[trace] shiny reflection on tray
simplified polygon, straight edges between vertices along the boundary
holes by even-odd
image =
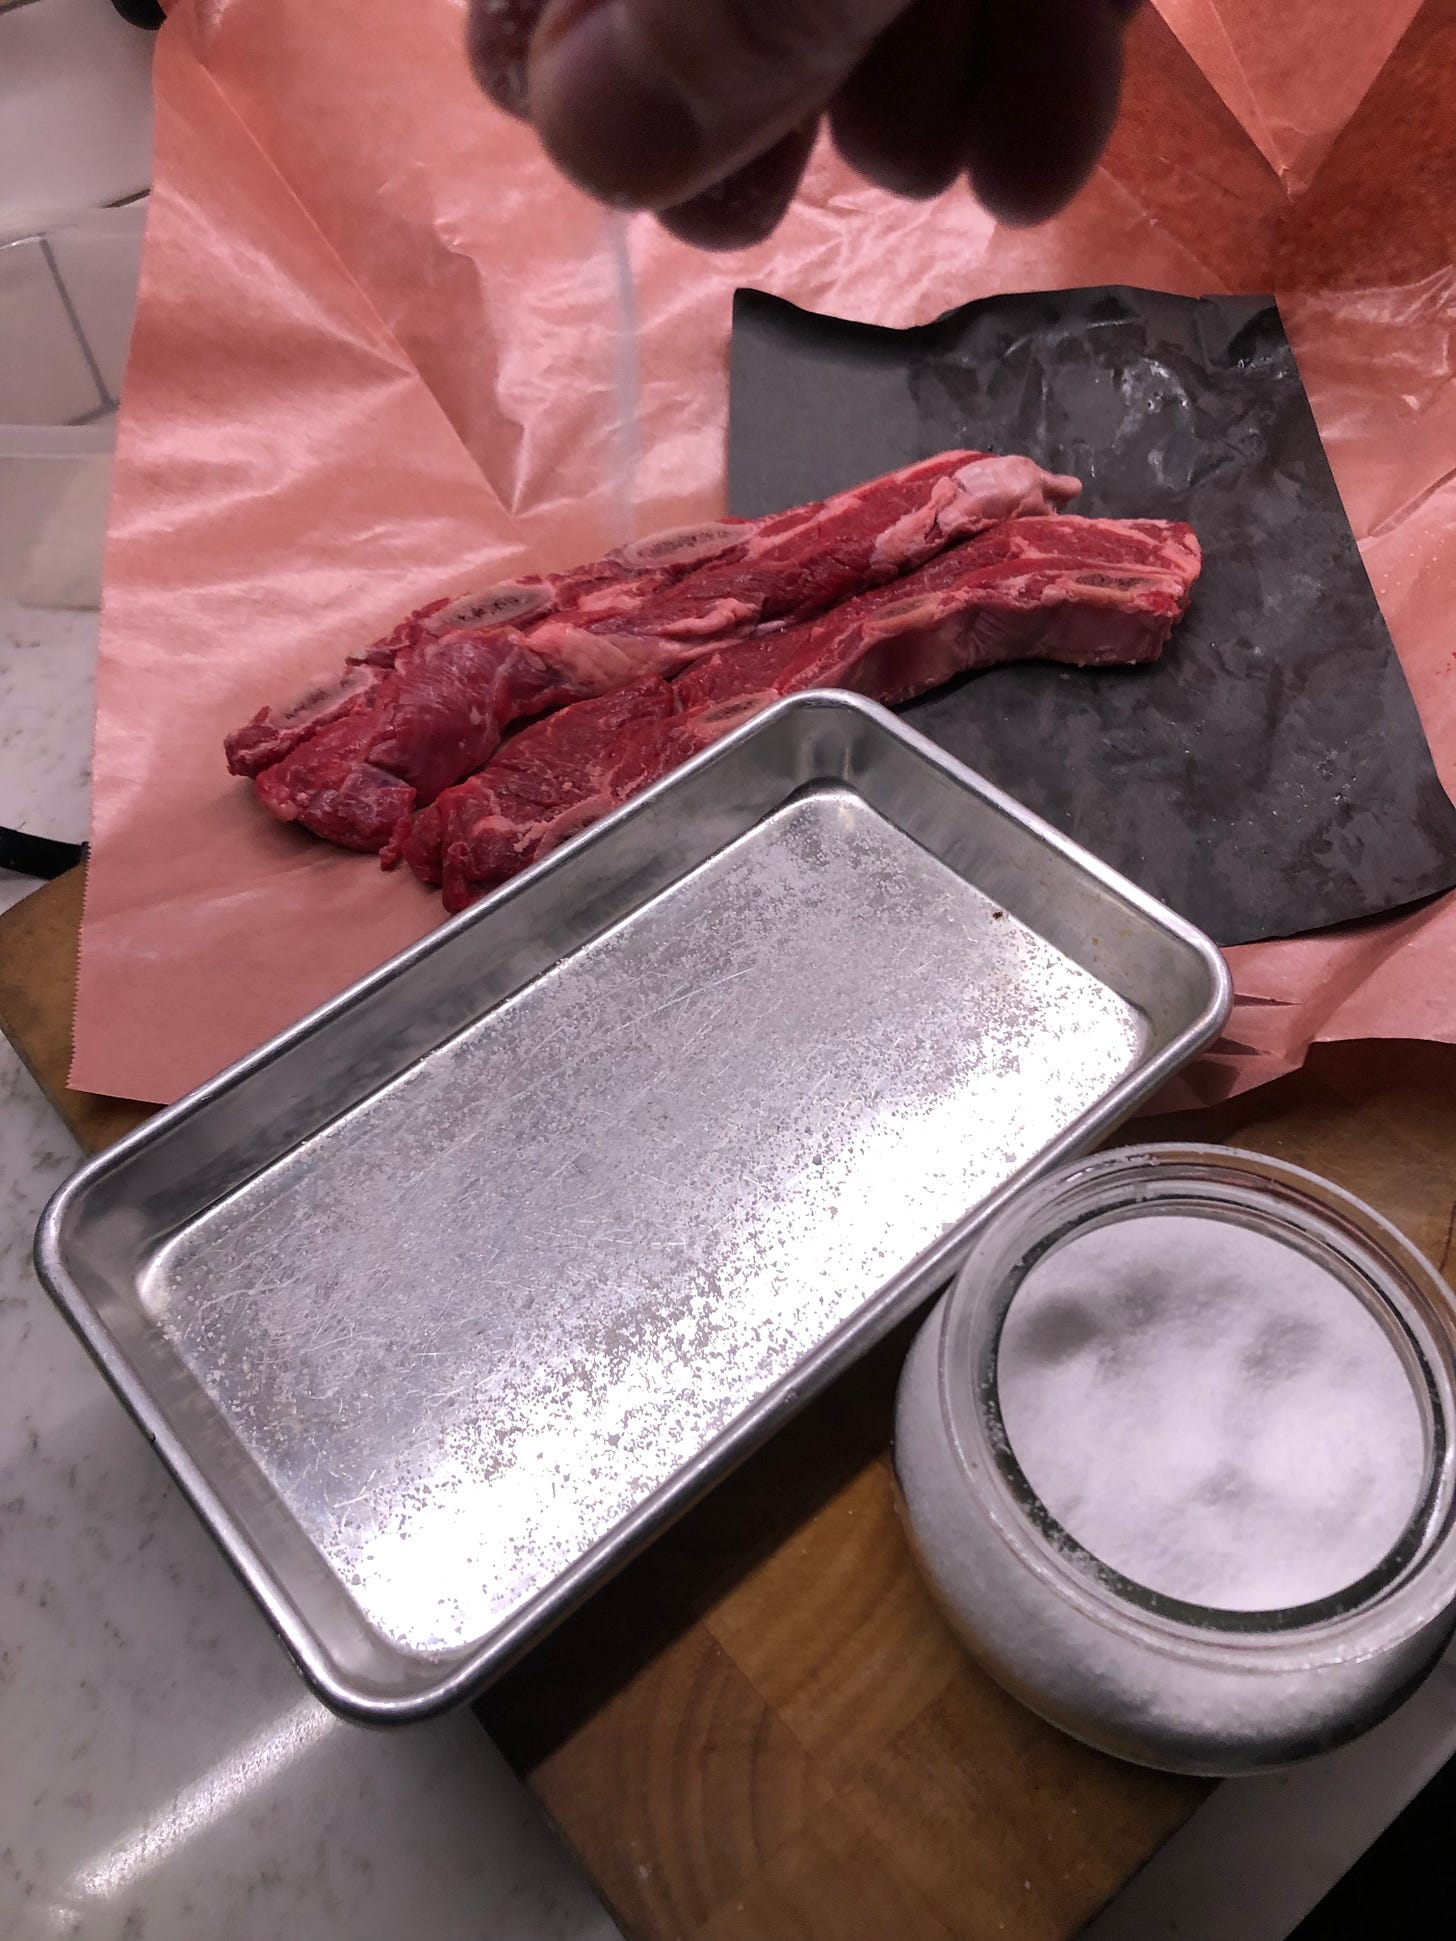
[[[487,1632],[581,1556],[982,1197],[1090,1107],[1136,1061],[1147,1033],[1135,1009],[842,788],[797,800],[213,1210],[154,1259],[145,1302],[374,1627],[412,1653],[450,1651]]]

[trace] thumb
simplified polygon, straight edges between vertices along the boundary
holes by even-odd
[[[592,193],[609,200],[656,209],[680,203],[760,154],[825,104],[907,0],[551,0],[532,45],[529,79],[530,116],[555,161]]]

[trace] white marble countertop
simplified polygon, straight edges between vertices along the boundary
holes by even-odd
[[[251,1601],[33,1277],[30,1239],[46,1198],[79,1160],[70,1137],[0,1038],[0,1747],[0,1933],[9,1941],[268,1941],[348,1936],[348,1941],[607,1941],[618,1932],[470,1713],[389,1734],[339,1722],[308,1694]],[[31,612],[0,601],[0,823],[71,841],[84,836],[96,616]],[[0,906],[36,887],[0,873]]]

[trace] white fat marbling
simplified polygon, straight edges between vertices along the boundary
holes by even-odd
[[[311,1698],[213,1545],[34,1280],[28,1252],[43,1201],[78,1159],[68,1135],[0,1040],[0,1748],[0,1934],[13,1941],[275,1941],[282,1935],[373,1941],[609,1941],[616,1931],[470,1713],[385,1735],[339,1723]],[[0,821],[73,841],[84,834],[95,616],[30,613],[0,604]],[[0,876],[0,905],[34,886]]]

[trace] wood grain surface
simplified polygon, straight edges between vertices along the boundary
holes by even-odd
[[[563,1625],[477,1705],[479,1716],[554,1818],[632,1941],[1067,1941],[1194,1808],[1203,1785],[1140,1770],[1091,1752],[1039,1721],[985,1678],[957,1647],[924,1590],[898,1526],[887,1454],[894,1384],[910,1331],[901,1328]],[[1440,1263],[1450,1255],[1456,1211],[1456,1050],[1420,1044],[1321,1047],[1304,1071],[1213,1111],[1134,1126],[1122,1138],[1218,1139],[1320,1170],[1373,1202]],[[75,871],[0,917],[0,1024],[83,1146],[98,1150],[146,1117],[146,1107],[71,1093],[66,1081],[82,882]]]

